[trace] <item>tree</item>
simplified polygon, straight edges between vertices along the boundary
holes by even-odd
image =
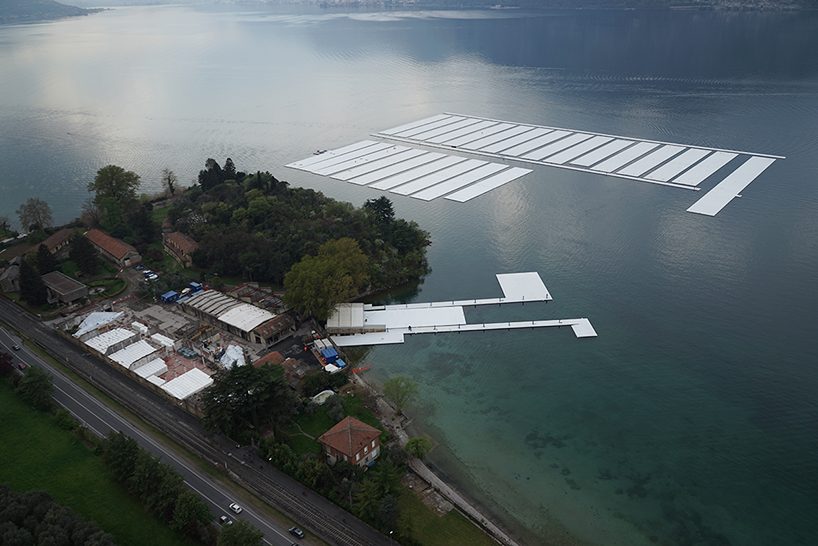
[[[97,202],[100,214],[100,224],[102,228],[110,232],[122,223],[122,207],[120,201],[114,197],[109,196],[99,199]]]
[[[431,440],[426,437],[413,437],[407,441],[406,448],[407,452],[418,459],[422,459],[429,451],[431,447]]]
[[[130,478],[133,473],[137,458],[140,448],[136,440],[120,432],[110,431],[103,442],[103,459],[117,480],[124,483]]]
[[[100,205],[105,198],[112,198],[118,202],[124,209],[137,200],[137,190],[140,185],[140,177],[135,173],[131,171],[127,171],[123,168],[115,165],[108,165],[98,170],[93,182],[89,182],[87,186],[88,191],[96,194],[94,200],[96,204]]]
[[[384,533],[396,529],[398,520],[400,518],[401,512],[398,498],[394,495],[386,495],[381,501],[378,507],[375,519],[379,527]]]
[[[16,210],[23,230],[37,231],[53,225],[53,219],[51,207],[47,202],[38,198],[33,197],[29,199]]]
[[[85,225],[90,228],[100,227],[101,223],[101,217],[102,213],[93,198],[88,198],[83,203],[81,210],[81,214],[80,218]]]
[[[247,521],[243,519],[238,519],[234,524],[222,527],[217,542],[217,546],[262,546],[264,534]]]
[[[198,177],[198,182],[203,191],[208,191],[220,184],[224,180],[222,170],[218,162],[211,158],[208,158],[205,164],[205,169],[200,171]]]
[[[178,177],[173,171],[168,168],[164,168],[162,172],[162,183],[165,188],[172,197],[175,193],[178,181]]]
[[[321,321],[327,320],[331,311],[337,304],[358,295],[368,282],[367,265],[368,259],[361,250],[357,242],[349,238],[343,238],[322,244],[316,257],[306,256],[286,274],[284,284],[285,290],[284,301],[301,314],[311,314]]]
[[[364,210],[371,214],[377,222],[387,227],[394,221],[395,217],[393,206],[390,200],[387,197],[383,196],[376,199],[370,199],[365,202],[363,206]]]
[[[398,413],[401,414],[403,406],[411,397],[416,396],[419,392],[419,384],[412,379],[406,376],[396,376],[386,381],[383,386],[383,392],[385,397],[394,404]]]
[[[44,244],[40,244],[37,249],[36,260],[36,265],[38,272],[42,275],[59,269],[59,264],[56,258]]]
[[[214,518],[209,507],[203,500],[201,496],[189,490],[185,490],[178,496],[173,514],[173,518],[170,523],[171,528],[178,531],[187,530],[188,535],[195,536],[200,526],[209,524]]]
[[[38,366],[29,366],[24,375],[20,380],[15,390],[18,395],[36,408],[45,411],[50,410],[53,404],[51,398],[53,390],[53,380],[51,376]]]
[[[0,352],[0,377],[8,375],[14,370],[13,360],[11,355],[4,352]]]
[[[10,227],[10,220],[8,216],[4,215],[0,215],[0,229],[4,234],[9,231]]]
[[[128,488],[151,510],[159,516],[167,518],[175,506],[180,495],[184,490],[184,477],[171,466],[160,462],[160,457],[155,457],[145,450],[140,448],[132,474],[127,481]]]
[[[225,162],[224,166],[222,170],[222,181],[231,180],[235,180],[237,175],[236,169],[234,163],[231,158],[227,158]]]
[[[80,232],[76,232],[72,237],[69,253],[69,257],[77,266],[81,271],[87,275],[93,275],[96,271],[99,264],[99,259],[97,251],[92,242]]]
[[[281,365],[268,365],[258,368],[251,366],[236,366],[228,370],[221,370],[213,376],[214,384],[203,391],[202,402],[204,416],[203,423],[208,430],[221,432],[235,437],[251,424],[257,431],[261,424],[274,419],[283,423],[296,413],[298,404],[296,396],[289,388],[284,377],[284,371]]]
[[[20,285],[20,295],[21,299],[31,305],[42,305],[46,303],[48,298],[47,288],[40,275],[31,261],[26,259],[20,265],[19,283]]]

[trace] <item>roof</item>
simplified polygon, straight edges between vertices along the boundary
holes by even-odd
[[[240,307],[231,309],[217,318],[222,321],[237,328],[246,332],[250,332],[260,325],[268,321],[274,317],[270,312],[249,304],[244,304]]]
[[[277,351],[273,351],[253,362],[253,366],[257,368],[267,364],[282,364],[285,360],[283,356]]]
[[[178,249],[185,255],[187,255],[198,249],[200,245],[195,240],[180,232],[173,232],[166,235],[167,239],[173,242]]]
[[[364,303],[342,303],[335,308],[327,321],[327,328],[362,328],[365,326],[364,307]]]
[[[115,321],[125,314],[123,312],[92,312],[83,320],[77,332],[73,336],[77,338],[105,324]]]
[[[148,378],[152,376],[157,376],[167,372],[168,370],[167,364],[161,359],[157,358],[134,370],[136,374],[144,378]]]
[[[43,241],[41,244],[46,246],[46,248],[50,251],[54,249],[68,239],[69,239],[73,232],[72,230],[67,228],[58,231],[53,234]]]
[[[318,438],[318,441],[333,448],[341,453],[351,457],[363,449],[363,447],[380,435],[380,430],[366,424],[355,418],[350,416],[340,422]]]
[[[269,338],[277,333],[282,332],[295,325],[294,319],[286,314],[282,314],[276,316],[270,320],[265,322],[253,330],[264,338]]]
[[[116,344],[138,336],[137,332],[121,328],[116,328],[109,331],[88,339],[85,343],[88,347],[92,348],[102,353],[105,353],[107,349]]]
[[[64,295],[79,289],[85,288],[85,285],[73,279],[58,271],[54,271],[41,276],[44,283],[55,292]]]
[[[132,245],[128,244],[123,241],[110,236],[97,229],[92,229],[85,233],[85,237],[92,241],[96,245],[106,251],[117,259],[122,259],[128,252],[132,252],[136,253],[136,249]]]
[[[210,315],[227,324],[248,333],[257,327],[275,318],[273,314],[256,306],[239,301],[214,290],[210,290],[197,293],[189,297],[185,304]]]
[[[130,369],[131,365],[145,357],[154,353],[158,350],[157,349],[144,340],[140,340],[110,355],[109,358],[126,368]]]
[[[160,387],[175,398],[180,400],[184,400],[203,390],[213,384],[213,379],[203,371],[197,368],[193,369],[169,381]]]
[[[151,335],[151,340],[160,345],[170,348],[174,347],[175,341],[172,339],[159,333]]]

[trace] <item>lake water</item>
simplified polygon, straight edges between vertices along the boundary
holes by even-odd
[[[423,202],[390,194],[398,216],[417,221],[432,234],[431,273],[418,288],[390,295],[397,302],[500,296],[495,273],[538,271],[555,299],[548,304],[466,310],[469,321],[589,317],[600,337],[577,340],[569,329],[410,337],[405,344],[360,351],[375,381],[406,373],[421,382],[420,398],[408,409],[416,430],[435,439],[430,462],[496,515],[501,524],[526,544],[818,545],[818,319],[818,167],[818,13],[422,11],[352,12],[306,8],[174,7],[125,8],[48,24],[0,26],[0,214],[16,219],[15,209],[30,195],[48,200],[60,222],[76,217],[96,170],[111,162],[141,174],[146,192],[156,190],[162,168],[172,168],[184,183],[192,181],[208,157],[233,159],[240,170],[268,170],[280,178],[359,205],[379,192],[283,168],[319,148],[337,148],[366,138],[370,133],[447,111],[640,138],[785,155],[713,219],[684,212],[700,193],[545,167],[469,203]]]

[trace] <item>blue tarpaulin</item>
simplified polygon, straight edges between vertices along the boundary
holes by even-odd
[[[339,356],[335,348],[331,347],[321,351],[321,354],[327,363],[333,363],[337,360]]]

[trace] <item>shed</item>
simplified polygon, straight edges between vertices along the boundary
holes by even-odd
[[[330,364],[335,362],[339,357],[338,353],[334,347],[329,347],[331,348],[321,350],[321,354],[325,361]]]
[[[175,291],[170,291],[160,296],[162,302],[167,303],[172,303],[178,300],[180,295]]]

